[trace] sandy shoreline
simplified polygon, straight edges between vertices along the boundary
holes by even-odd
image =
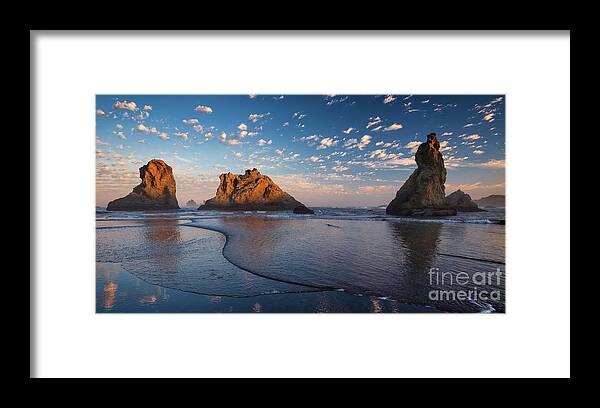
[[[475,268],[491,268],[493,264],[503,264],[503,247],[488,253],[484,250],[469,250],[457,255],[453,242],[458,238],[469,245],[483,238],[497,240],[495,233],[503,240],[503,226],[443,226],[439,224],[402,224],[385,222],[336,219],[293,219],[246,216],[237,218],[217,217],[197,219],[151,217],[139,219],[97,220],[97,312],[300,312],[389,312],[498,311],[497,306],[474,303],[458,309],[427,302],[420,293],[425,290],[423,272],[432,264],[455,268],[459,271]],[[383,237],[384,243],[374,244]]]
[[[384,312],[415,312],[420,313],[437,312],[430,307],[404,304],[393,300],[361,295],[349,294],[340,289],[330,288],[323,289],[266,278],[232,264],[240,273],[254,275],[262,279],[274,282],[294,285],[294,290],[282,291],[275,289],[271,292],[246,294],[222,293],[216,288],[202,292],[181,287],[163,282],[152,282],[139,275],[127,270],[120,262],[107,262],[104,255],[100,255],[101,261],[96,262],[97,313],[118,312],[123,313],[156,312],[166,313],[229,312],[264,312],[287,313],[328,312],[340,313],[344,312],[359,313]],[[131,229],[148,228],[147,220],[101,222],[97,229],[122,231]],[[184,221],[174,221],[162,220],[169,228],[190,229],[200,235],[209,232],[227,238],[220,230],[187,226]],[[154,222],[149,228],[164,228],[165,224],[161,222]],[[230,263],[223,255],[224,241],[218,255]],[[210,262],[215,253],[203,260]],[[218,241],[218,236],[209,237]]]

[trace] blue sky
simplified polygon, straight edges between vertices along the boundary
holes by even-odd
[[[297,199],[310,206],[366,206],[387,204],[415,168],[414,151],[430,132],[437,132],[448,171],[446,194],[460,188],[476,198],[491,194],[505,194],[505,128],[503,95],[156,95],[98,95],[96,99],[96,140],[97,206],[104,206],[111,200],[126,195],[139,181],[138,168],[153,158],[163,159],[174,169],[180,206],[191,198],[199,203],[213,196],[219,183],[218,174],[225,172],[242,173],[245,169],[256,167]]]

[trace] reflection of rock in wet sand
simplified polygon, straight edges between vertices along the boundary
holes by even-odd
[[[242,218],[226,218],[222,220],[224,225],[226,226],[230,224],[234,226],[236,231],[241,231],[251,237],[252,245],[252,256],[258,258],[266,251],[271,250],[272,242],[274,237],[283,232],[282,227],[285,226],[285,220],[278,219],[274,218],[270,219],[258,217],[244,217]]]
[[[163,273],[176,273],[178,260],[183,251],[183,240],[181,236],[180,223],[176,220],[148,220],[144,223],[148,226],[144,230],[144,237],[147,242],[147,247],[152,254],[152,258],[158,263],[159,270]]]
[[[145,238],[152,242],[171,243],[178,244],[181,240],[181,235],[179,227],[180,223],[178,220],[147,220],[143,223],[148,227],[145,231]]]
[[[382,308],[381,302],[377,299],[372,299],[371,302],[372,306],[372,310],[370,310],[374,313],[381,313],[383,309]]]
[[[390,227],[392,237],[398,241],[398,247],[403,249],[404,261],[407,272],[425,276],[429,269],[435,266],[434,260],[439,242],[442,225],[438,224],[421,224],[399,223],[391,222],[386,224]]]
[[[115,282],[107,281],[103,288],[103,302],[102,302],[104,310],[111,310],[114,305],[117,293],[118,286]]]

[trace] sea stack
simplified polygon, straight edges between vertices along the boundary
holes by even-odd
[[[408,216],[412,215],[421,216],[443,216],[456,215],[457,210],[446,205],[445,192],[446,171],[443,158],[440,150],[440,145],[435,132],[427,135],[427,141],[420,145],[415,155],[417,168],[403,185],[397,193],[395,198],[389,203],[386,209],[386,214]]]
[[[455,209],[460,212],[469,212],[486,211],[479,208],[477,204],[472,200],[469,194],[465,193],[459,189],[446,197],[446,205]]]
[[[479,206],[485,208],[505,208],[505,195],[490,195],[474,201]]]
[[[191,199],[189,200],[188,200],[185,206],[186,207],[192,207],[194,208],[198,206],[198,204],[194,201],[196,200]]]
[[[172,169],[163,160],[153,159],[139,169],[141,181],[141,183],[132,189],[134,190],[126,196],[110,202],[107,207],[107,211],[133,211],[156,210],[165,210],[180,209],[176,197],[176,185]]]
[[[280,211],[293,210],[297,207],[304,205],[285,192],[278,186],[267,176],[263,175],[255,168],[251,170],[246,170],[244,174],[240,174],[224,173],[219,176],[220,180],[220,184],[216,192],[216,196],[206,201],[204,205],[200,206],[198,210],[214,210],[229,211],[244,210],[251,211],[255,210],[272,211]]]
[[[314,212],[313,210],[308,208],[304,205],[299,205],[301,206],[298,206],[293,209],[293,213],[298,214],[314,214]]]

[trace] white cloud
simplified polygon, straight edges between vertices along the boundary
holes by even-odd
[[[183,123],[188,125],[192,125],[197,124],[199,123],[198,119],[187,119],[182,120]]]
[[[259,114],[254,113],[249,115],[248,118],[251,121],[255,123],[256,122],[266,116],[270,115],[270,113],[268,111],[267,113]]]
[[[158,136],[160,139],[165,140],[171,139],[170,138],[167,132],[161,132]]]
[[[370,135],[364,135],[361,139],[357,146],[358,146],[359,149],[362,150],[371,142],[372,138]]]
[[[403,146],[403,147],[407,149],[411,149],[412,153],[416,152],[416,151],[421,144],[421,142],[417,141],[412,141]]]
[[[195,131],[199,133],[203,131],[203,126],[201,125],[194,125],[193,128]]]
[[[144,111],[153,110],[153,107],[149,105],[144,105],[143,109]]]
[[[447,141],[443,141],[441,142],[440,143],[440,152],[450,151],[454,149],[456,148],[453,146],[449,146],[449,142]]]
[[[384,128],[383,131],[395,131],[403,128],[403,125],[398,123],[395,123],[389,126]]]
[[[243,123],[241,123],[238,125],[238,129],[241,131],[246,131],[247,129],[247,125]]]
[[[353,129],[354,131],[354,128],[350,127],[349,128],[343,131],[343,133],[348,134],[352,132]]]
[[[118,137],[122,140],[126,140],[126,138],[125,134],[121,131],[116,133],[117,137]]]
[[[185,140],[187,140],[189,137],[189,133],[187,132],[178,132],[180,133],[175,133],[174,135]]]
[[[324,138],[319,142],[319,146],[316,148],[319,150],[324,149],[337,145],[338,141],[333,139],[334,138]]]
[[[368,128],[373,125],[379,124],[382,120],[381,118],[377,116],[378,117],[372,118],[371,117],[372,121],[368,122],[366,128]]]
[[[203,105],[199,105],[193,109],[199,113],[212,113],[213,111],[211,107]]]
[[[414,157],[410,157],[412,158],[398,158],[386,161],[385,163],[389,165],[401,165],[406,166],[415,165],[415,161]]]
[[[125,127],[121,124],[116,124],[116,128],[121,129],[122,129]]]
[[[272,144],[272,140],[271,139],[267,141],[263,140],[265,139],[261,139],[258,141],[258,145],[261,146],[263,146]]]
[[[348,167],[340,166],[335,166],[337,167],[332,167],[332,169],[336,172],[343,172],[349,169]]]
[[[219,142],[225,145],[237,145],[242,143],[239,140],[235,139],[229,139],[227,138],[227,134],[224,132],[222,132],[219,136]]]
[[[358,139],[354,138],[350,139],[349,139],[344,143],[344,147],[350,147],[358,143]]]
[[[134,117],[138,120],[144,120],[148,118],[149,116],[149,112],[145,111],[141,111],[140,114],[139,114]]]
[[[135,102],[119,101],[118,101],[112,106],[116,109],[126,109],[132,111],[136,111],[137,109],[137,105]]]
[[[477,149],[478,150],[474,150],[473,153],[476,154],[484,154],[485,152],[485,151]]]
[[[146,133],[150,131],[149,127],[148,129],[144,124],[140,124],[135,127],[135,130],[139,132],[143,132]]]
[[[319,140],[319,136],[317,135],[312,135],[308,136],[304,136],[299,139],[301,141],[315,141]]]
[[[494,115],[494,113],[490,113],[485,116],[484,117],[483,119],[489,122],[493,122],[495,120]]]
[[[505,168],[505,160],[498,160],[492,159],[487,162],[483,163],[480,165],[481,167],[496,168]]]
[[[97,109],[96,112],[97,116],[102,117],[106,116],[106,113],[101,109]]]
[[[373,158],[384,159],[388,157],[388,154],[387,154],[385,149],[378,149],[373,151],[369,154],[369,158]]]
[[[395,99],[396,101],[396,97],[391,96],[393,95],[388,95],[383,101],[384,104],[387,104],[393,102]]]
[[[471,134],[473,135],[465,136],[462,138],[465,140],[477,140],[481,138],[481,136],[477,134]]]

